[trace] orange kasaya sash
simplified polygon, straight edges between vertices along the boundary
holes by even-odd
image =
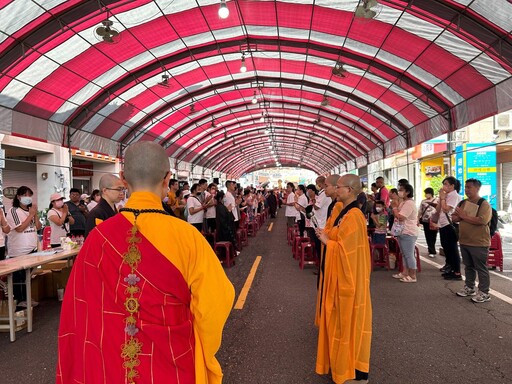
[[[142,256],[134,272],[125,262],[123,257],[129,246],[128,240],[133,225],[121,214],[117,214],[97,227],[90,233],[75,262],[66,288],[59,327],[57,381],[64,384],[80,382],[85,384],[130,382],[127,378],[126,358],[121,356],[122,346],[131,339],[126,329],[127,310],[125,304],[130,284],[126,279],[129,274],[135,272],[138,290],[136,296],[139,307],[136,313],[135,336],[140,347],[134,360],[137,377],[133,381],[137,383],[195,383],[193,318],[190,309],[191,293],[181,272],[143,236],[137,232],[140,241],[137,245]]]

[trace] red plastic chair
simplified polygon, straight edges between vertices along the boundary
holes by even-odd
[[[487,266],[494,269],[498,267],[502,273],[503,271],[503,259],[502,240],[499,232],[496,232],[491,239],[491,244],[489,249],[487,262]]]
[[[42,245],[42,249],[45,250],[51,248],[51,228],[50,226],[46,226],[43,230]]]

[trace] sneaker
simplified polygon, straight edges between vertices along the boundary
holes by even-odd
[[[474,288],[470,288],[466,286],[464,286],[464,288],[456,293],[456,295],[461,297],[474,296],[476,295],[476,292]]]
[[[450,266],[446,264],[447,265],[444,265],[441,269],[440,267],[440,272],[447,272],[451,271],[451,267]]]
[[[487,302],[491,300],[491,296],[488,294],[481,292],[477,292],[479,293],[475,295],[477,296],[472,297],[471,300],[476,303],[482,303]]]
[[[429,254],[428,256],[431,258],[435,258],[436,256],[436,254]]]

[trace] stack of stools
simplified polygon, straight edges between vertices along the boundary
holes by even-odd
[[[487,266],[494,269],[498,267],[502,273],[503,271],[503,259],[502,240],[499,232],[496,232],[491,239],[491,244],[489,249],[487,262]]]

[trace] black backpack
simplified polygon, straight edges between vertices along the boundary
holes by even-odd
[[[498,227],[498,221],[499,217],[497,212],[491,205],[492,215],[491,219],[488,224],[490,231],[490,235],[492,238],[497,231]],[[478,209],[476,215],[477,217],[481,205],[482,203],[485,199],[484,198],[480,198],[477,203],[478,207]],[[462,200],[459,204],[459,206],[463,206],[461,205],[467,200]]]

